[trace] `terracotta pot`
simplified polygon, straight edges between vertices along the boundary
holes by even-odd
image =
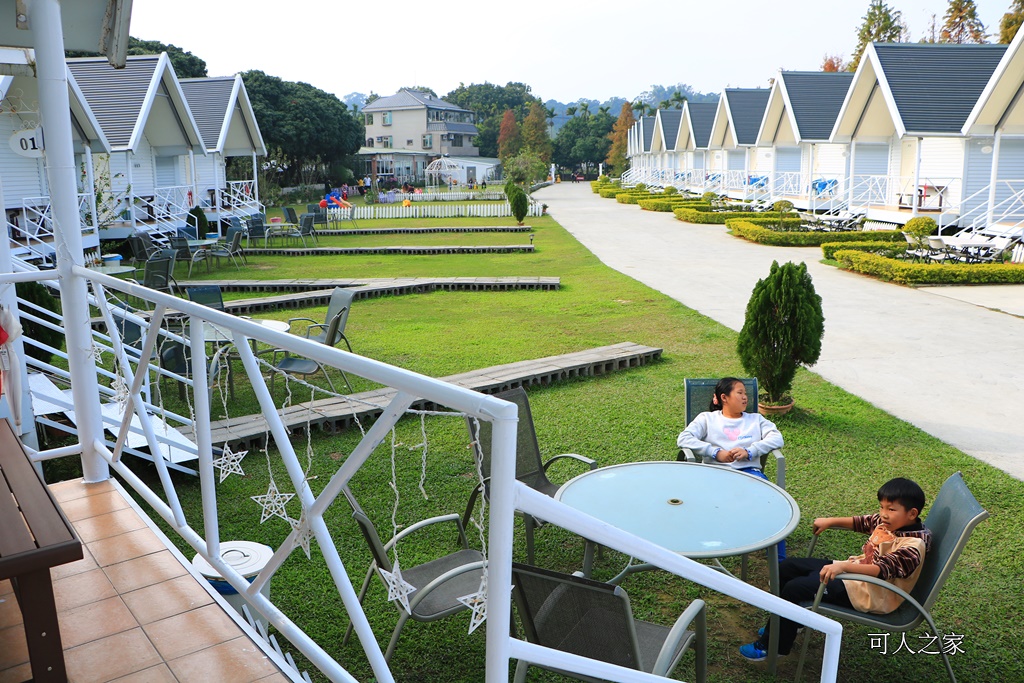
[[[792,401],[787,404],[781,405],[768,405],[762,402],[758,402],[758,411],[764,416],[769,417],[783,415],[787,414],[795,406],[795,401]]]

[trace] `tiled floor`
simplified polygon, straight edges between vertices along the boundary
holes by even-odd
[[[288,680],[231,619],[172,554],[110,482],[88,485],[78,481],[56,483],[50,487],[84,544],[84,559],[51,570],[69,681],[73,683],[160,683],[164,682],[241,683],[284,683]],[[25,681],[31,677],[21,615],[9,581],[0,581],[0,683]]]

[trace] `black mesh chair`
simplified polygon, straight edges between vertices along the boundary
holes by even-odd
[[[686,425],[689,425],[698,414],[707,411],[719,379],[707,378],[692,379],[688,378],[684,380],[685,400],[685,415]],[[777,449],[761,457],[761,464],[762,470],[766,471],[770,456],[774,456],[776,465],[776,484],[785,489],[785,458],[781,450]],[[748,398],[748,403],[744,412],[755,414],[758,410],[758,382],[756,378],[737,378],[744,383]],[[688,449],[681,449],[677,456],[677,460],[698,462],[698,457]],[[711,458],[703,461],[709,464],[723,464]]]
[[[401,632],[408,619],[421,622],[436,621],[469,608],[457,599],[476,593],[479,589],[486,561],[480,552],[469,548],[464,528],[456,513],[430,518],[406,527],[384,544],[369,518],[362,509],[347,486],[343,491],[353,510],[353,515],[370,549],[372,560],[358,596],[361,605],[374,575],[379,568],[391,573],[393,567],[388,552],[400,541],[417,531],[438,523],[451,522],[456,525],[461,549],[416,566],[401,567],[401,573],[404,580],[417,589],[409,597],[410,614],[397,604],[400,615],[385,654],[385,661],[390,660]],[[351,622],[343,639],[343,646],[352,631]]]
[[[635,619],[628,596],[622,587],[516,563],[512,564],[513,597],[527,641],[548,648],[665,677],[670,676],[692,644],[695,648],[695,680],[700,683],[706,682],[707,642],[705,604],[699,599],[692,602],[671,628]],[[538,665],[520,661],[515,672],[515,683],[525,682],[529,667]],[[587,681],[603,681],[564,670],[552,669],[562,674]]]
[[[220,286],[216,285],[204,285],[200,286],[185,287],[185,291],[186,297],[191,301],[208,307],[223,312],[225,309]]]
[[[576,454],[565,454],[554,456],[546,462],[542,460],[526,392],[521,387],[494,395],[499,398],[516,404],[519,409],[516,455],[516,479],[530,487],[548,496],[553,496],[559,487],[547,478],[547,469],[555,462],[566,457],[586,464],[591,470],[597,468],[596,461]],[[477,421],[467,417],[467,423],[476,456],[480,460],[484,484],[475,488],[469,499],[462,523],[466,525],[473,511],[477,498],[481,492],[488,496],[491,464],[491,424],[486,421]],[[524,518],[528,562],[533,564],[534,554],[533,531],[543,523],[527,513],[517,512]]]
[[[989,516],[967,487],[960,472],[956,472],[945,481],[934,501],[923,524],[933,535],[932,548],[926,553],[920,575],[909,595],[891,583],[863,574],[841,573],[835,577],[846,581],[864,581],[891,591],[904,598],[904,602],[894,611],[888,614],[875,614],[860,612],[854,609],[820,602],[825,584],[820,587],[811,609],[831,618],[844,620],[867,626],[876,631],[910,632],[926,621],[937,643],[929,654],[941,654],[951,683],[957,683],[941,633],[935,624],[931,611],[975,527]],[[799,682],[809,642],[809,629],[805,633],[795,680]],[[813,536],[808,555],[812,553],[818,536]]]

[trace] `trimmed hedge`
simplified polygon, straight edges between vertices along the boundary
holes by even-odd
[[[618,203],[629,204],[637,204],[642,198],[646,198],[650,196],[650,194],[646,192],[642,194],[630,193],[620,193],[615,195],[615,198]]]
[[[781,231],[763,227],[765,225],[778,226],[778,219],[745,219],[730,219],[726,224],[732,234],[756,243],[774,246],[819,246],[825,243],[846,242],[865,242],[866,234],[860,231],[840,232]],[[899,231],[870,231],[871,239],[885,243],[897,242],[904,239]],[[799,217],[785,218],[783,225],[798,226],[802,222]]]
[[[835,251],[834,256],[842,268],[895,283],[911,285],[943,284],[1024,284],[1024,264],[969,264],[919,263],[887,258],[876,254],[848,249]]]
[[[727,220],[737,218],[774,218],[777,222],[780,215],[776,212],[766,212],[706,211],[686,206],[674,209],[673,213],[678,220],[692,223],[705,224],[724,224]]]
[[[617,186],[609,186],[598,190],[598,194],[603,198],[614,198],[618,194],[623,192],[623,189]]]
[[[642,199],[637,202],[640,207],[645,210],[665,212],[670,212],[677,208],[683,206],[702,211],[710,211],[710,205],[691,198],[684,199],[672,198],[660,198]]]
[[[836,242],[825,242],[821,245],[824,259],[835,260],[835,254],[841,250],[852,250],[878,254],[890,258],[898,258],[906,252],[906,244],[892,241],[870,241]]]

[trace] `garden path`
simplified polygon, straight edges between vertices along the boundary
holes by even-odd
[[[760,246],[728,235],[724,226],[683,224],[670,213],[643,212],[637,206],[620,204],[591,193],[589,185],[564,183],[541,189],[535,196],[549,205],[554,218],[606,264],[736,331],[742,327],[746,303],[757,280],[767,275],[772,260],[806,262],[823,302],[825,333],[821,358],[812,370],[831,382],[973,456],[1024,481],[1024,459],[1021,455],[1019,422],[1024,405],[1024,286],[911,288],[886,283],[821,264],[821,248],[791,248]]]

